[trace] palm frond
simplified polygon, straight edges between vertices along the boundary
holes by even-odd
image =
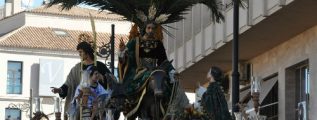
[[[223,13],[222,15],[219,5],[220,4],[216,1],[218,0],[199,0],[199,3],[206,5],[210,10],[211,11],[211,15],[212,21],[219,23],[220,22],[224,20],[224,18]]]
[[[164,29],[164,26],[162,30],[169,36],[173,38],[175,38],[175,36],[165,28]]]
[[[185,18],[182,16],[188,12],[195,3],[193,0],[163,0],[158,4],[161,6],[162,6],[160,11],[158,11],[162,14],[170,14],[170,15],[169,19],[165,22],[163,23],[166,24],[176,22],[181,20]]]
[[[108,10],[117,14],[119,14],[123,16],[128,20],[132,21],[133,22],[140,22],[140,20],[135,20],[137,19],[135,15],[136,14],[136,10],[143,11],[145,15],[149,15],[149,9],[153,4],[156,9],[157,13],[153,16],[150,17],[157,17],[162,14],[170,14],[169,18],[164,22],[161,24],[166,24],[179,21],[180,20],[184,19],[183,15],[187,13],[186,12],[190,10],[192,6],[198,3],[202,3],[207,5],[211,10],[213,14],[213,18],[216,18],[217,22],[220,18],[224,18],[223,17],[221,13],[215,4],[215,0],[54,0],[48,5],[51,6],[55,4],[61,4],[64,10],[65,9],[69,9],[74,6],[80,4],[85,4],[99,8],[102,10]]]
[[[145,15],[147,19],[152,18],[154,19],[149,19],[157,23],[163,25],[180,21],[180,20],[184,19],[184,15],[188,13],[194,5],[199,4],[203,4],[207,6],[211,11],[211,17],[214,22],[221,22],[224,18],[223,14],[222,16],[222,11],[219,6],[217,2],[218,0],[54,0],[47,6],[51,6],[57,4],[61,4],[63,9],[69,9],[74,6],[81,4],[85,4],[91,6],[99,8],[101,10],[107,10],[120,15],[124,16],[126,20],[133,22],[141,28],[145,26]],[[144,15],[138,17],[137,15],[138,11],[143,11]],[[165,29],[164,31],[168,33]]]

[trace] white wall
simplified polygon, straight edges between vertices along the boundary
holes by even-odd
[[[312,119],[317,117],[317,114],[313,114],[317,112],[317,96],[315,93],[317,90],[317,81],[316,83],[317,74],[317,26],[314,27],[307,30],[284,43],[283,43],[264,53],[256,57],[250,61],[253,65],[253,70],[254,76],[257,76],[263,78],[267,77],[275,73],[278,73],[278,93],[279,99],[278,97],[279,103],[278,107],[279,109],[278,114],[279,120],[286,120],[286,106],[289,106],[284,102],[289,99],[285,91],[293,88],[287,88],[285,87],[288,82],[285,77],[285,69],[303,61],[309,59],[310,79],[310,103],[309,107],[310,111],[310,118]]]
[[[22,6],[21,5],[21,0],[7,0],[5,3],[5,14],[6,18],[8,16],[10,16],[17,13],[21,11]]]
[[[92,31],[90,20],[86,17],[85,19],[76,17],[65,16],[47,15],[48,14],[43,15],[35,14],[27,12],[26,15],[26,26],[43,27],[59,28],[64,29],[73,30],[88,31]],[[130,30],[131,23],[126,21],[111,21],[103,19],[95,19],[95,24],[97,33],[98,32],[104,32],[111,33],[111,24],[115,24],[115,33],[122,34],[128,34]]]
[[[4,16],[4,6],[0,6],[0,18],[1,20]]]
[[[22,3],[21,2],[23,1],[19,0],[13,0],[13,14],[15,14],[19,12],[21,12],[22,8]]]
[[[191,11],[189,11],[184,20],[178,23],[176,32],[173,32],[177,43],[177,49],[175,46],[171,45],[166,46],[169,56],[177,61],[175,65],[178,72],[181,72],[192,65],[193,65],[193,62],[197,62],[207,55],[212,53],[216,49],[217,49],[233,39],[233,10],[231,6],[223,12],[225,18],[225,22],[212,24],[210,18],[210,10],[202,5],[195,5]],[[240,8],[239,17],[239,21],[240,33],[244,32],[263,20],[268,16],[272,14],[283,7],[280,5],[286,5],[290,4],[294,0],[249,0],[249,7],[247,4],[245,9]],[[174,34],[180,31],[184,34]],[[169,25],[174,27],[174,23]],[[170,39],[168,36],[166,39]],[[168,42],[169,45],[172,42]]]
[[[11,16],[13,11],[12,10],[13,7],[11,6],[13,5],[12,1],[7,1],[9,2],[5,2],[5,17],[10,16]]]
[[[6,95],[6,84],[2,84],[0,85],[4,87],[0,87],[0,96],[4,96],[4,95],[8,96],[17,97],[27,97],[29,96],[29,92],[31,81],[38,81],[38,76],[31,76],[31,71],[32,73],[34,69],[34,65],[38,65],[39,63],[39,59],[43,58],[48,59],[56,59],[63,60],[64,62],[64,68],[65,72],[64,75],[64,79],[66,79],[66,77],[71,68],[78,62],[79,62],[79,59],[77,58],[68,58],[49,56],[45,56],[21,54],[20,54],[0,53],[0,56],[7,56],[0,60],[0,66],[1,66],[0,70],[2,74],[1,75],[1,81],[6,81],[7,75],[7,62],[10,61],[22,61],[23,63],[23,90],[22,95]],[[39,72],[37,71],[39,70],[35,71],[34,72]],[[36,78],[37,79],[32,79],[32,78]]]
[[[34,84],[38,84],[39,79],[38,75],[38,69],[39,59],[43,58],[48,59],[54,59],[63,60],[64,62],[64,72],[63,81],[65,80],[70,70],[75,64],[79,62],[79,58],[69,57],[56,57],[47,55],[25,54],[5,53],[1,52],[0,55],[1,56],[0,63],[0,81],[2,81],[2,84],[0,84],[0,113],[5,113],[4,111],[5,109],[8,105],[8,103],[22,103],[20,102],[15,102],[14,101],[28,100],[29,99],[30,91],[31,86],[34,86]],[[23,84],[22,90],[23,89],[21,95],[10,95],[6,94],[6,90],[7,84],[6,85],[7,77],[7,62],[9,61],[22,61],[23,63],[22,85]],[[44,106],[46,106],[42,108],[45,108],[44,112],[47,113],[53,112],[53,106],[51,105]],[[4,119],[4,114],[0,114],[0,119]],[[47,88],[48,91],[50,91],[50,88]],[[61,87],[59,86],[53,86],[56,87]]]

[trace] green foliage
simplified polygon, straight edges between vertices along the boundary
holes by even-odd
[[[69,9],[74,6],[80,4],[86,4],[95,7],[99,8],[101,10],[108,10],[117,14],[119,14],[125,17],[125,19],[133,22],[141,26],[145,23],[136,17],[136,10],[143,11],[146,15],[150,14],[148,12],[149,8],[153,5],[155,6],[157,10],[156,17],[163,14],[170,14],[170,15],[167,20],[161,23],[162,24],[166,24],[176,22],[181,20],[184,19],[183,15],[187,13],[191,8],[194,5],[199,4],[203,4],[207,6],[211,10],[212,18],[215,22],[220,22],[225,19],[224,18],[219,7],[219,3],[218,0],[54,0],[48,5],[51,6],[55,4],[61,4],[64,10],[65,9]]]

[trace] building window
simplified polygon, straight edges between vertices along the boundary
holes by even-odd
[[[285,80],[285,87],[288,89],[284,91],[287,97],[286,96],[285,104],[288,106],[285,106],[286,112],[286,119],[292,119],[294,118],[302,120],[308,120],[309,114],[310,99],[310,93],[309,89],[310,85],[310,79],[309,60],[305,60],[301,62],[287,68],[286,67]]]
[[[260,114],[266,116],[267,118],[267,120],[278,120],[278,83],[276,82],[273,87],[268,94],[264,99],[262,103],[261,102]]]
[[[6,108],[5,111],[5,120],[21,120],[21,110],[16,108]]]
[[[54,28],[53,31],[57,36],[65,37],[69,35],[68,34],[65,30]]]
[[[7,74],[7,94],[22,94],[22,62],[12,61],[8,61]]]
[[[307,119],[308,115],[309,97],[310,93],[309,90],[310,85],[309,76],[309,68],[308,64],[301,66],[296,68],[296,100],[298,112],[297,114],[297,118],[302,119]]]

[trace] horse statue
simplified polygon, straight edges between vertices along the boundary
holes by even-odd
[[[113,92],[109,101],[107,108],[115,109],[119,111],[122,111],[125,116],[127,120],[133,120],[138,117],[144,120],[158,120],[167,119],[172,115],[176,115],[175,111],[183,111],[184,107],[188,104],[188,100],[184,92],[185,91],[181,91],[179,85],[178,86],[179,81],[172,83],[170,81],[167,73],[165,72],[168,65],[171,64],[169,61],[162,63],[158,68],[151,73],[149,78],[143,84],[139,84],[139,88],[134,93],[128,93],[124,90],[131,84],[127,82],[120,83],[112,82],[110,88],[112,88]],[[160,94],[155,93],[156,90],[164,92]],[[172,114],[170,113],[175,112]]]

